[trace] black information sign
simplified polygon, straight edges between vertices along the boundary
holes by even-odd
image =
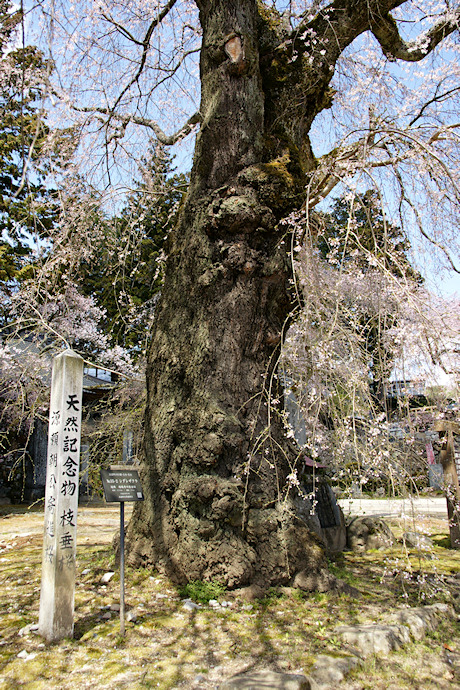
[[[100,472],[106,502],[130,502],[144,500],[144,496],[139,476],[138,471],[134,469],[115,469],[105,470],[101,469]]]

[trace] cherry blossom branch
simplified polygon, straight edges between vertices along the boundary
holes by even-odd
[[[459,27],[460,12],[458,9],[445,15],[426,32],[413,41],[406,42],[401,37],[395,20],[389,13],[371,17],[371,31],[379,43],[385,56],[391,61],[398,59],[409,62],[420,61],[429,53],[445,38]]]
[[[388,129],[387,132],[396,136],[402,136],[412,142],[414,148],[419,147],[439,164],[450,181],[452,185],[457,200],[460,204],[460,189],[453,175],[446,165],[439,157],[430,145],[436,140],[433,135],[427,144],[417,138],[411,133],[406,131],[402,132],[396,130]],[[444,130],[447,128],[441,128]]]
[[[401,200],[406,202],[410,207],[415,216],[418,228],[423,237],[431,244],[439,249],[443,253],[454,272],[460,274],[460,269],[455,264],[447,248],[440,242],[429,235],[424,228],[419,212],[415,205],[406,194],[403,183],[399,175],[397,177],[401,192]]]
[[[421,117],[428,106],[432,104],[441,102],[445,99],[457,92],[460,91],[460,87],[455,87],[440,94],[435,95],[424,104],[420,109],[416,116],[410,121],[409,126],[411,126]]]
[[[454,177],[447,166],[431,145],[441,139],[444,133],[460,126],[459,124],[453,124],[447,127],[442,127],[432,134],[426,143],[412,132],[407,130],[398,130],[386,127],[379,129],[372,124],[373,129],[365,136],[351,144],[344,146],[342,150],[337,146],[332,153],[324,155],[315,175],[311,178],[307,188],[307,208],[311,209],[327,197],[330,193],[343,179],[344,175],[350,176],[354,174],[360,169],[367,169],[387,167],[391,166],[394,168],[413,154],[414,149],[419,149],[424,154],[436,161],[450,181],[456,197],[460,203],[460,190]],[[408,151],[392,156],[388,150],[387,139],[388,135],[392,143],[398,140],[409,145]],[[369,160],[370,153],[378,150],[385,153],[388,157],[380,160]],[[381,139],[375,143],[375,139],[378,134],[382,135]],[[318,178],[318,174],[323,176]]]
[[[109,373],[114,374],[118,377],[126,379],[126,380],[144,382],[144,378],[140,378],[128,375],[121,372],[119,370],[113,369],[104,364],[99,364],[92,360],[84,359],[84,364],[91,368],[98,369]]]

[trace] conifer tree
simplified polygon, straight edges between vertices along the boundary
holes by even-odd
[[[33,272],[32,245],[47,239],[51,226],[55,222],[58,211],[55,192],[46,181],[50,171],[49,155],[56,161],[57,157],[48,147],[50,131],[46,121],[46,113],[44,106],[47,79],[51,66],[35,46],[18,46],[21,33],[22,10],[15,11],[10,0],[3,0],[0,4],[0,235],[0,288],[6,300],[10,297],[18,282],[31,276]],[[3,324],[7,318],[3,313]]]

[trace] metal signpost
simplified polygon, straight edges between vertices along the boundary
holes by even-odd
[[[100,473],[106,502],[120,502],[120,634],[124,636],[125,632],[125,599],[124,576],[124,567],[125,563],[124,554],[124,503],[144,500],[143,492],[139,476],[138,471],[134,469],[121,466],[114,466],[107,470],[100,469]]]

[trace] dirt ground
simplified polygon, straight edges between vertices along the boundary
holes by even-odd
[[[77,544],[84,543],[106,544],[111,542],[115,532],[120,528],[120,513],[119,504],[106,504],[102,502],[80,503],[78,510]],[[18,537],[26,537],[34,535],[43,535],[44,525],[43,507],[39,505],[28,508],[24,506],[7,506],[0,506],[0,540]],[[125,504],[125,523],[129,520],[132,510],[132,504]]]

